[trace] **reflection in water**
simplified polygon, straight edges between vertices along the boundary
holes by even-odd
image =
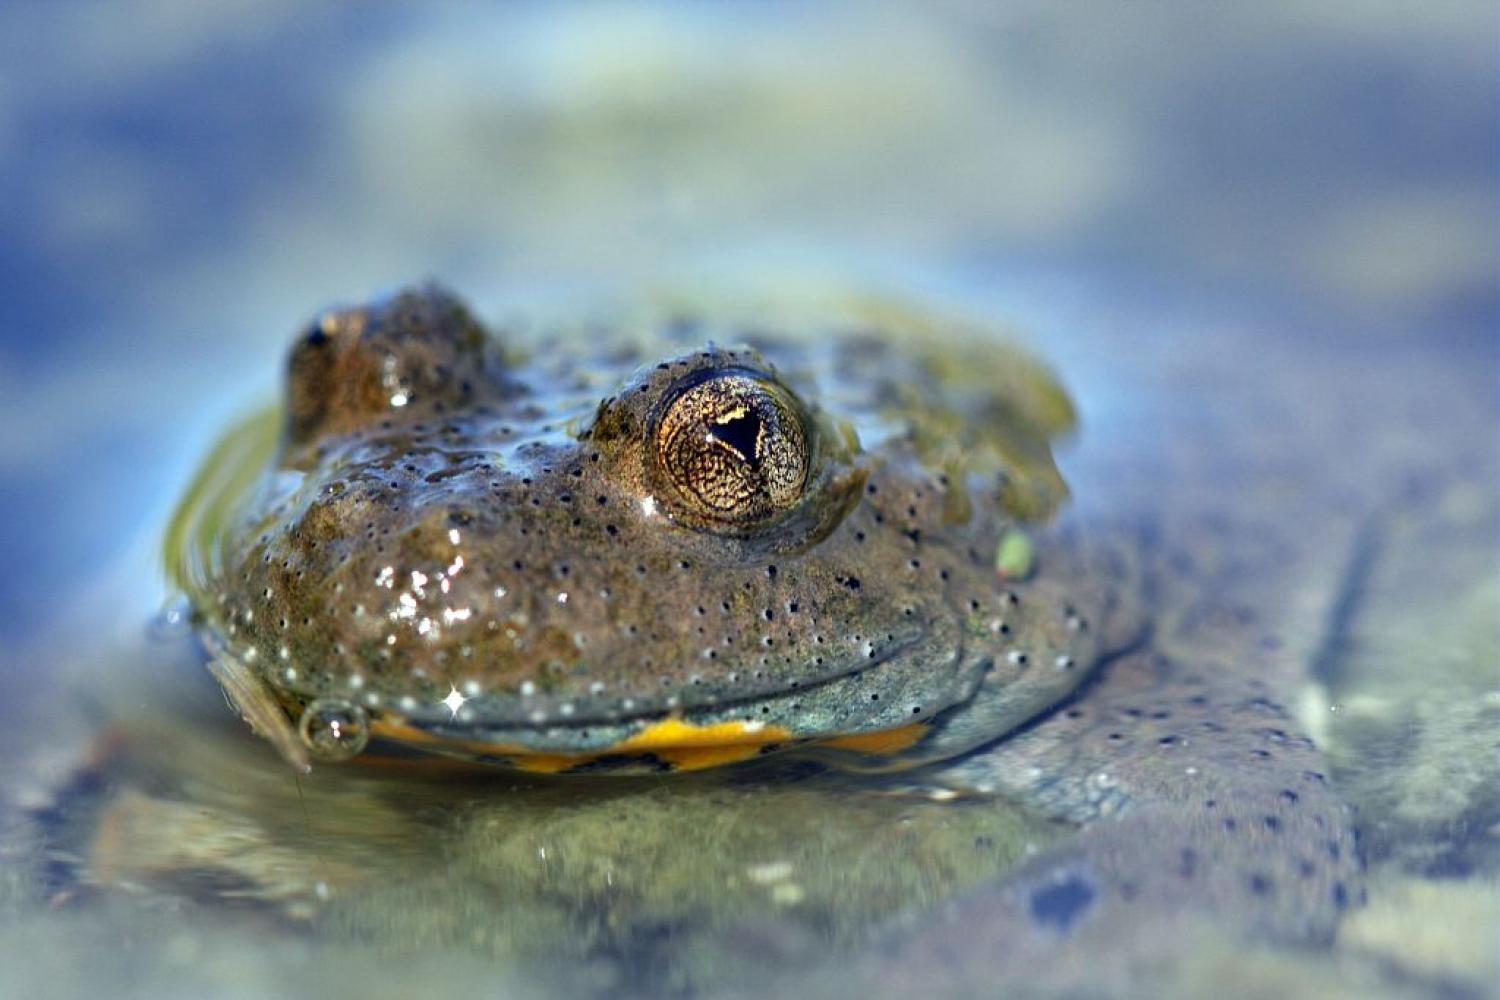
[[[52,835],[75,846],[81,867],[54,888],[68,894],[129,893],[143,901],[176,899],[218,922],[227,906],[275,936],[315,934],[328,942],[357,941],[393,956],[453,951],[480,954],[564,983],[584,964],[591,979],[653,991],[749,976],[767,956],[810,965],[829,947],[849,947],[866,930],[909,908],[928,905],[1002,871],[1022,853],[1054,840],[1057,830],[1013,811],[878,792],[795,764],[774,764],[733,778],[551,779],[423,758],[367,757],[359,767],[322,767],[300,779],[226,716],[190,642],[156,649],[147,671],[158,680],[176,679],[178,697],[146,715],[120,717],[101,743],[96,760],[71,791]],[[78,897],[63,910],[92,905]]]

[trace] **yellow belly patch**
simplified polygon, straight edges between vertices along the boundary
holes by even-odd
[[[828,747],[875,754],[895,754],[910,748],[918,742],[927,731],[927,724],[913,723],[899,728],[846,735],[822,741],[817,745]]]
[[[782,726],[750,721],[727,721],[701,726],[671,717],[652,724],[636,734],[610,747],[609,752],[630,752],[685,748],[717,748],[745,746],[757,747],[771,743],[784,742],[792,738],[792,733]]]
[[[607,748],[573,754],[537,751],[521,745],[457,739],[435,735],[398,719],[382,718],[371,723],[374,735],[410,745],[422,745],[484,756],[508,756],[516,769],[536,773],[559,773],[609,755],[650,754],[676,770],[696,770],[737,762],[755,756],[763,746],[792,739],[792,733],[784,727],[752,721],[731,721],[699,725],[671,718],[652,723],[639,732]]]
[[[650,753],[676,770],[697,770],[741,761],[755,756],[764,745],[789,741],[793,735],[785,727],[752,721],[726,721],[702,726],[671,718],[648,725],[644,730],[608,748],[610,753]]]
[[[399,718],[384,717],[372,720],[371,731],[374,736],[409,745],[439,746],[445,749],[459,750],[479,755],[502,753],[526,753],[525,747],[474,740],[466,740],[437,735],[408,723]]]

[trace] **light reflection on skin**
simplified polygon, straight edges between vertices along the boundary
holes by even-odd
[[[451,718],[456,718],[460,710],[466,702],[469,699],[455,687],[450,686],[450,692],[441,701],[449,710],[451,714]]]

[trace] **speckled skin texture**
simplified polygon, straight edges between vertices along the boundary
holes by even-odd
[[[1020,864],[1001,884],[951,903],[936,919],[898,928],[874,978],[888,988],[921,969],[911,987],[968,989],[1006,969],[1030,968],[1019,980],[1040,993],[1130,995],[1193,953],[1231,947],[1238,937],[1301,946],[1329,943],[1341,913],[1363,901],[1362,870],[1350,811],[1331,790],[1320,755],[1261,676],[1278,652],[1225,641],[1250,623],[1218,620],[1209,624],[1215,651],[1167,653],[1172,635],[1113,662],[1074,700],[1028,729],[943,770],[941,779],[961,787],[982,786],[1082,825],[1072,842]]]
[[[1369,544],[1385,528],[1388,504],[1401,493],[1405,469],[1422,468],[1419,438],[1405,465],[1372,451],[1350,455],[1334,470],[1312,471],[1286,458],[1297,450],[1328,455],[1361,432],[1356,414],[1317,408],[1317,396],[1332,374],[1312,367],[1280,378],[1262,410],[1235,410],[1257,433],[1224,439],[1201,414],[1245,405],[1211,381],[1200,389],[1209,399],[1185,402],[1191,417],[1157,452],[1122,452],[1119,465],[1100,467],[1080,490],[1080,516],[1098,529],[1115,519],[1118,540],[1142,556],[1141,595],[1149,610],[1149,632],[1133,650],[1106,663],[1070,699],[1026,727],[974,753],[923,774],[937,786],[985,789],[1079,825],[1074,839],[1023,862],[1003,879],[915,919],[897,921],[853,977],[872,995],[902,995],[912,990],[984,996],[999,986],[1020,995],[1134,996],[1171,982],[1185,996],[1226,985],[1193,981],[1182,972],[1194,963],[1229,968],[1248,941],[1306,948],[1329,944],[1344,913],[1365,900],[1363,860],[1353,813],[1330,784],[1328,766],[1305,730],[1297,700],[1337,647],[1341,622],[1365,585]]]
[[[586,772],[674,769],[692,743],[629,746],[664,721],[775,734],[754,752],[795,747],[808,765],[899,772],[865,778],[869,791],[978,802],[1002,795],[1080,831],[946,906],[895,919],[883,944],[838,977],[836,993],[861,980],[870,991],[1015,987],[1046,993],[1129,994],[1196,949],[1225,941],[1323,943],[1362,891],[1351,820],[1285,705],[1322,639],[1353,569],[1358,503],[1324,493],[1266,502],[1286,485],[1251,453],[1225,456],[1223,469],[1194,453],[1198,479],[1133,466],[1083,501],[1090,513],[1058,528],[1041,525],[1063,496],[1047,443],[1069,421],[1037,403],[1034,380],[1005,382],[1006,359],[965,382],[962,365],[855,330],[778,333],[679,326],[598,337],[592,348],[483,336],[452,298],[431,289],[327,315],[294,348],[283,442],[257,487],[189,500],[216,528],[178,571],[212,647],[237,661],[290,719],[312,698],[360,705],[396,739],[484,762]],[[678,387],[722,371],[749,372],[786,388],[812,441],[803,498],[767,522],[715,531],[671,505],[651,456],[655,423]],[[994,566],[997,544],[1020,525],[1036,538],[1035,568],[1022,579],[1001,579]],[[924,726],[894,748],[839,740],[903,730],[916,717]],[[1320,535],[1316,551],[1288,543],[1287,517]],[[1201,498],[1229,488],[1243,505],[1232,518]],[[1276,460],[1274,413],[1258,446]]]
[[[580,359],[543,344],[509,364],[452,297],[433,288],[326,315],[293,345],[282,446],[263,481],[234,504],[207,557],[196,551],[182,575],[212,646],[295,717],[314,698],[360,705],[387,734],[463,756],[564,770],[671,768],[702,727],[761,752],[800,742],[934,725],[908,734],[905,759],[947,757],[997,737],[1067,694],[1132,625],[1119,608],[1119,575],[1078,571],[1091,555],[1060,545],[1032,579],[1003,585],[993,564],[1000,534],[1058,499],[1045,420],[984,394],[958,395],[942,416],[969,425],[939,456],[901,397],[940,390],[931,368],[867,336],[831,335],[813,352],[768,333],[747,332],[760,348],[711,346],[748,331],[680,329],[651,332],[655,352],[621,341]],[[661,455],[663,412],[719,378],[764,380],[789,423],[806,467],[795,493],[782,485],[777,510],[737,523],[712,522],[685,501]],[[1027,454],[983,467],[984,440],[1001,440]],[[974,460],[953,449],[974,438]],[[662,721],[688,729],[659,736]]]

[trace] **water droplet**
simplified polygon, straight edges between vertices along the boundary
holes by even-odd
[[[193,625],[193,613],[191,604],[186,597],[177,597],[169,600],[150,622],[148,636],[153,641],[169,641],[191,634]]]
[[[360,753],[368,743],[370,732],[368,716],[363,708],[351,702],[337,698],[316,699],[306,706],[299,721],[298,730],[303,743],[318,759],[326,761],[339,761],[348,759]]]

